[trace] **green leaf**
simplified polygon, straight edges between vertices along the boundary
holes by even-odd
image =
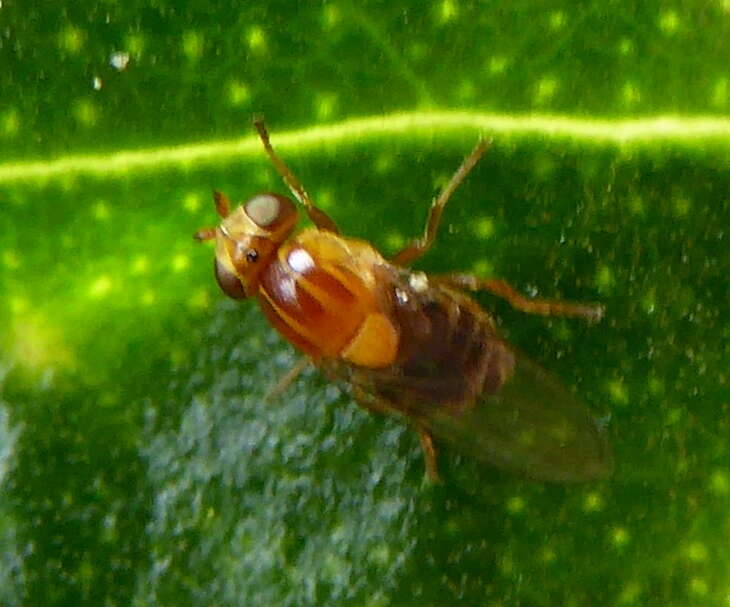
[[[3,5],[0,53],[0,377],[0,604],[144,605],[649,605],[726,604],[730,571],[726,537],[730,499],[728,424],[730,145],[727,3],[669,5],[484,3],[205,3],[152,2]],[[427,272],[464,271],[503,277],[531,296],[603,302],[608,314],[600,325],[525,316],[487,295],[477,297],[513,343],[571,386],[607,418],[617,465],[614,477],[597,484],[562,486],[533,483],[494,471],[445,449],[440,453],[444,485],[427,486],[417,438],[400,421],[375,417],[357,408],[348,395],[309,369],[274,403],[264,395],[298,357],[266,324],[254,302],[226,302],[212,279],[212,249],[192,243],[193,231],[216,221],[210,194],[215,187],[239,201],[263,190],[286,192],[249,126],[258,112],[265,113],[274,143],[316,200],[351,237],[367,239],[389,255],[421,232],[430,201],[480,135],[494,138],[493,146],[450,202],[436,246],[417,266]]]

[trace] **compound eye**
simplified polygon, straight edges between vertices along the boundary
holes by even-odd
[[[279,201],[275,196],[268,194],[263,194],[254,197],[247,201],[244,208],[247,215],[259,226],[264,228],[269,226],[275,222],[279,217],[281,205]]]
[[[225,294],[234,299],[242,299],[246,298],[245,290],[238,277],[222,265],[215,259],[215,275],[217,283]]]
[[[286,221],[296,213],[293,203],[286,197],[274,194],[260,194],[250,199],[245,203],[244,208],[246,214],[258,227],[274,230],[282,226],[282,222]]]

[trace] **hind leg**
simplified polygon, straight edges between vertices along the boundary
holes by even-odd
[[[605,309],[602,305],[594,303],[585,304],[549,299],[529,299],[520,293],[506,281],[499,279],[484,279],[471,275],[458,273],[428,277],[435,283],[464,290],[475,291],[486,290],[504,299],[515,308],[526,313],[547,316],[579,317],[592,322],[597,322],[603,317]]]
[[[438,470],[437,454],[432,435],[428,431],[421,427],[418,427],[417,429],[424,458],[426,473],[428,480],[433,483],[441,482]]]

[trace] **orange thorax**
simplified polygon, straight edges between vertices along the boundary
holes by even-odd
[[[387,263],[375,249],[364,241],[345,238],[324,230],[308,229],[279,247],[277,257],[262,273],[259,290],[259,302],[269,321],[289,342],[313,358],[342,358],[354,364],[372,368],[380,368],[390,365],[396,358],[399,338],[397,329],[386,314],[386,307],[379,296],[373,268]]]

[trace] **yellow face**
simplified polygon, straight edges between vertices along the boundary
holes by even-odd
[[[295,206],[288,198],[274,194],[262,194],[252,198],[229,213],[216,230],[216,246],[215,275],[221,289],[232,298],[239,299],[255,295],[258,290],[259,278],[262,271],[270,264],[278,248],[290,234],[296,223],[297,217]]]

